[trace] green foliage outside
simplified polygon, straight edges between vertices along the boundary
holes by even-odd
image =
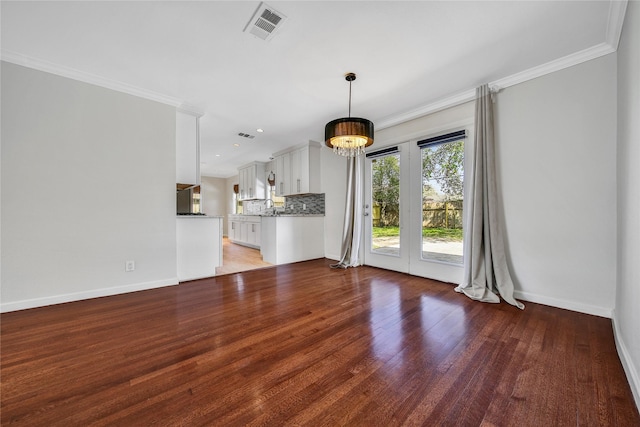
[[[399,223],[399,182],[400,174],[399,155],[391,155],[372,160],[372,198],[374,205],[380,206],[380,224],[384,226],[397,226]]]
[[[463,183],[464,171],[463,167],[464,153],[464,141],[461,140],[423,149],[422,168],[423,181],[425,189],[423,193],[429,193],[434,191],[433,185],[437,184],[444,195],[446,200],[462,200],[463,196]]]
[[[437,240],[458,241],[462,241],[462,229],[432,228],[423,228],[422,233],[423,237],[431,238]],[[388,227],[373,227],[372,232],[373,238],[390,237],[395,237],[399,236],[399,227],[395,226],[390,226]]]
[[[422,177],[423,189],[422,193],[424,214],[422,233],[424,238],[447,241],[462,241],[462,222],[456,215],[460,216],[462,207],[464,168],[464,140],[432,146],[422,149]],[[395,237],[399,236],[399,197],[400,165],[399,155],[390,155],[372,160],[372,196],[374,220],[373,238]]]

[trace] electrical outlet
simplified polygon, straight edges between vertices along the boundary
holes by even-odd
[[[131,260],[125,262],[125,272],[131,272],[135,270],[135,261]]]
[[[305,210],[306,210],[306,205],[304,202],[302,205],[302,209]]]

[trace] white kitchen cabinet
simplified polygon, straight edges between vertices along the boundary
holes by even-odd
[[[240,237],[239,242],[248,243],[248,233],[247,231],[249,223],[243,222],[239,225],[241,225],[240,230]]]
[[[229,215],[229,219],[230,227],[228,237],[231,242],[259,249],[261,242],[261,222],[262,218],[260,216],[246,215]]]
[[[178,110],[176,113],[176,182],[182,184],[200,185],[200,154],[199,131],[199,117]]]
[[[305,180],[303,177],[303,168],[302,164],[304,160],[305,154],[305,149],[308,154],[308,147],[303,147],[295,150],[290,153],[291,163],[291,177],[290,194],[297,194],[302,193],[303,185],[304,185],[303,180],[306,182],[306,187],[308,190],[308,171],[307,173],[307,177]]]
[[[229,240],[234,241],[240,240],[241,238],[241,225],[242,223],[238,221],[230,221],[230,226],[228,236]]]
[[[281,197],[290,194],[291,168],[290,157],[290,153],[286,152],[276,156],[275,158],[276,166],[275,170],[276,180],[275,195]]]
[[[265,181],[265,163],[261,162],[253,162],[250,164],[242,167],[238,169],[239,179],[239,196],[240,200],[266,199],[267,195]]]
[[[275,154],[276,164],[276,195],[282,196],[311,193],[318,193],[321,191],[320,166],[320,152],[321,144],[310,140],[309,143]]]
[[[246,223],[247,227],[247,243],[256,247],[260,247],[261,234],[261,223],[257,222],[249,222],[251,223]]]

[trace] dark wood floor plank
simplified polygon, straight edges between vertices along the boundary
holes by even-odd
[[[529,303],[523,312],[506,304],[480,304],[452,291],[452,285],[369,267],[341,270],[330,270],[328,260],[316,260],[190,282],[178,286],[3,314],[1,318],[1,425],[152,425],[387,425],[599,425],[638,426],[640,420],[615,349],[610,320]]]

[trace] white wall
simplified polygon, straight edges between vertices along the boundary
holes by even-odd
[[[334,260],[340,260],[341,255],[342,238],[346,201],[347,158],[336,155],[324,144],[321,149],[321,192],[325,193],[325,212],[324,237],[325,257]]]
[[[429,137],[440,133],[449,131],[453,128],[474,122],[475,102],[472,101],[452,107],[394,126],[376,132],[375,139],[375,150],[417,138]]]
[[[203,176],[201,178],[201,199],[202,207],[201,211],[212,216],[223,216],[223,230],[227,230],[227,219],[229,204],[229,198],[232,199],[233,189],[233,184],[228,186],[226,178],[219,178]]]
[[[224,236],[228,236],[228,215],[234,213],[233,190],[233,186],[239,183],[239,177],[237,175],[227,178],[222,178],[201,176],[201,189],[203,200],[203,212],[209,215],[223,216],[223,232]]]
[[[610,317],[615,301],[616,247],[616,54],[611,54],[506,89],[498,94],[495,106],[496,118],[496,149],[499,187],[503,200],[510,265],[519,299]]]
[[[618,225],[617,234],[618,238],[617,289],[614,322],[619,354],[633,390],[637,406],[640,406],[640,335],[638,328],[640,321],[640,158],[640,4],[636,2],[629,2],[627,8],[618,54],[618,153],[617,157],[618,185]]]
[[[54,75],[2,62],[2,174],[1,309],[5,311],[161,286],[176,283],[175,164],[175,109],[169,106]],[[136,271],[125,273],[126,260],[136,261]]]

